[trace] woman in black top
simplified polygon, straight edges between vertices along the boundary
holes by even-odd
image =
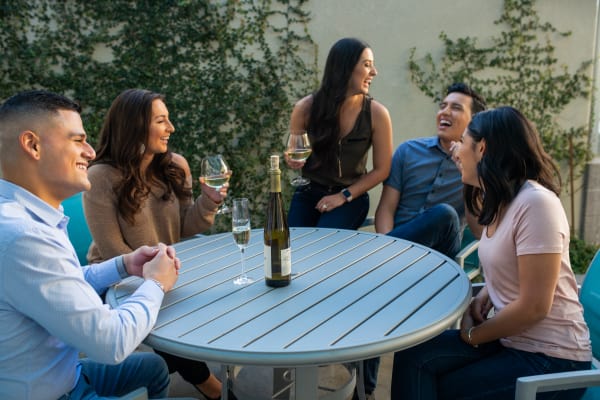
[[[371,48],[360,39],[344,38],[335,43],[329,52],[320,89],[297,102],[291,115],[290,132],[307,131],[311,142],[313,152],[305,163],[286,159],[289,166],[295,169],[303,168],[302,174],[311,180],[309,185],[298,188],[294,194],[288,215],[289,226],[313,226],[352,229],[357,229],[363,222],[369,210],[369,198],[366,192],[381,182],[388,176],[391,163],[392,147],[392,124],[387,108],[367,95],[372,81],[377,74]],[[366,168],[368,151],[373,146],[373,167],[368,173]]]

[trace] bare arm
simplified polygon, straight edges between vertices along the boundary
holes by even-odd
[[[380,200],[375,213],[375,232],[385,234],[391,231],[394,226],[394,216],[402,194],[397,190],[390,186],[384,184],[380,199]]]
[[[390,172],[392,156],[392,125],[389,113],[385,106],[373,100],[371,104],[373,135],[372,133],[373,147],[372,157],[373,163],[373,169],[363,176],[348,188],[355,198],[368,191],[387,178]]]
[[[308,120],[311,104],[312,106],[312,94],[303,98],[296,103],[293,109],[291,114],[289,127],[290,132],[306,131],[308,124]],[[306,161],[299,161],[291,160],[285,153],[285,160],[288,166],[293,169],[298,169],[302,168]]]
[[[546,317],[550,310],[552,305],[554,293],[558,280],[562,254],[556,253],[525,255],[518,257],[519,282],[519,296],[493,317],[476,326],[471,333],[472,344],[478,344],[517,334],[532,326]],[[484,292],[476,297],[470,309],[470,313],[466,317],[462,324],[463,332],[463,339],[466,340],[464,331],[473,325],[473,315],[477,315],[477,304],[481,304],[481,297],[488,293]]]

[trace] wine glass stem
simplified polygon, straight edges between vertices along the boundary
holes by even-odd
[[[241,259],[241,276],[244,277],[245,275],[245,259],[244,248],[242,248],[240,249]]]

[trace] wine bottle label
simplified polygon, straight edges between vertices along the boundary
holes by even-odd
[[[271,246],[265,245],[264,248],[264,268],[265,276],[270,279],[274,278],[274,274],[279,274],[279,276],[287,276],[291,274],[291,248],[283,249],[277,252]]]

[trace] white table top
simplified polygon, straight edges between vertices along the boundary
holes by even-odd
[[[237,287],[231,282],[240,271],[240,253],[230,233],[196,237],[174,245],[182,262],[181,273],[175,288],[166,295],[155,327],[147,339],[147,344],[161,350],[185,357],[234,365],[297,366],[311,366],[360,360],[409,347],[435,336],[453,324],[466,308],[470,299],[471,283],[461,268],[452,260],[426,247],[392,237],[366,232],[316,228],[291,228],[293,281],[285,288],[271,288],[264,284],[262,229],[253,230],[249,247],[246,251],[247,274],[256,281],[248,286]],[[107,301],[114,306],[131,294],[141,282],[141,278],[128,278],[107,293]]]

